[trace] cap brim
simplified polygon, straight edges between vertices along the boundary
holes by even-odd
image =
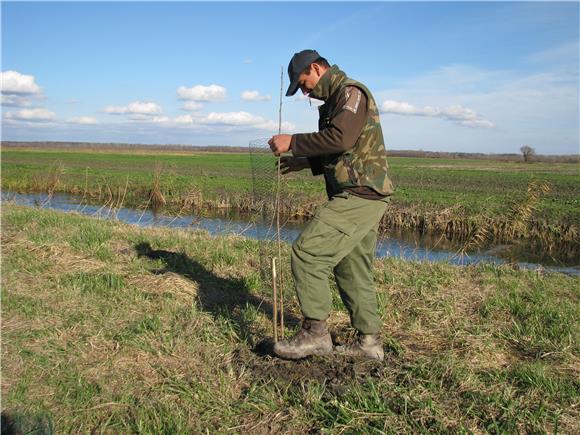
[[[298,85],[298,80],[294,80],[296,81],[291,82],[287,90],[286,95],[287,97],[292,96],[296,93],[299,86]]]

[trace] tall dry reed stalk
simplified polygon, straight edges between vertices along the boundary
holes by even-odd
[[[47,192],[49,196],[52,196],[59,186],[61,177],[65,172],[65,168],[62,162],[56,161],[50,165],[46,171],[40,171],[34,174],[33,173],[31,185],[33,191],[42,191]]]
[[[515,204],[511,209],[511,237],[516,238],[524,236],[527,231],[533,214],[537,209],[543,195],[548,194],[551,190],[551,185],[547,182],[542,180],[532,179],[528,184],[525,199],[520,203]]]
[[[125,200],[128,189],[129,183],[129,177],[127,174],[125,186],[123,190],[119,185],[117,195],[118,201],[113,205],[112,210],[113,213],[115,217],[115,219],[118,215],[119,210],[122,208]]]
[[[46,182],[46,190],[51,197],[57,189],[60,182],[60,178],[65,172],[65,168],[63,162],[57,161],[50,167]]]
[[[62,175],[65,173],[65,169],[64,164],[60,161],[55,161],[49,168],[43,183],[39,177],[34,177],[35,188],[40,191],[44,190],[48,194],[46,199],[42,205],[42,208],[49,203],[51,199],[54,194],[58,189]]]
[[[161,190],[160,182],[162,171],[162,166],[160,162],[156,162],[153,173],[153,181],[152,188],[149,193],[149,197],[152,206],[155,211],[161,208],[166,205],[166,200]]]
[[[507,212],[508,216],[491,216],[484,214],[477,216],[474,221],[473,226],[462,248],[458,251],[458,255],[466,255],[467,251],[473,250],[484,246],[496,236],[501,235],[502,239],[508,237],[510,241],[529,236],[531,219],[539,204],[542,197],[551,191],[551,187],[549,183],[542,180],[533,179],[528,182],[526,190],[526,195],[523,200],[514,204]],[[546,239],[541,241],[547,246],[553,245],[552,241]],[[501,222],[508,222],[504,225],[500,225]]]

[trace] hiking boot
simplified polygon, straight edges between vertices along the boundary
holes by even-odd
[[[339,354],[350,356],[361,357],[382,361],[384,358],[384,352],[382,343],[379,334],[365,334],[359,333],[357,339],[352,343],[348,345],[336,346],[335,351]]]
[[[309,319],[304,319],[301,330],[292,338],[288,340],[282,340],[276,343],[273,350],[276,355],[282,358],[294,360],[303,358],[312,355],[321,355],[330,354],[333,349],[332,341],[327,326],[326,321],[320,321]]]

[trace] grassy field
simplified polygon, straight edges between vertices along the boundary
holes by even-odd
[[[396,193],[384,220],[384,226],[426,231],[465,239],[476,236],[479,230],[500,242],[526,237],[550,249],[561,243],[572,244],[577,250],[580,237],[580,166],[576,163],[523,163],[499,161],[408,157],[392,157],[390,161],[390,173],[396,188]],[[132,151],[48,150],[3,148],[2,153],[2,189],[20,192],[44,191],[72,193],[83,196],[86,200],[118,202],[137,207],[151,205],[152,192],[159,190],[165,207],[173,211],[228,207],[244,211],[253,207],[251,162],[249,153],[169,152],[152,154],[142,151]],[[312,177],[308,171],[285,177],[283,207],[290,215],[308,217],[325,197],[322,177]],[[275,159],[268,153],[255,157],[261,166],[261,173],[270,174],[273,181]],[[545,188],[537,197],[532,194]]]
[[[483,432],[579,433],[578,403],[580,390],[578,333],[580,279],[487,265],[456,267],[444,264],[420,264],[391,259],[376,261],[376,278],[386,355],[385,363],[371,363],[333,356],[288,363],[269,356],[263,338],[269,334],[271,302],[258,273],[258,242],[236,236],[212,238],[205,233],[158,229],[146,229],[76,215],[2,204],[2,394],[4,411],[25,430],[51,427],[58,432],[163,433],[239,432],[244,433],[298,433],[325,431],[334,433]],[[353,335],[336,293],[331,321],[336,341],[343,342]],[[288,291],[286,312],[290,333],[297,325],[299,311],[292,291]]]

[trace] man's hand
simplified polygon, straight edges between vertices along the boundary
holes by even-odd
[[[276,135],[271,138],[268,142],[273,153],[277,156],[281,154],[289,151],[292,137],[291,135],[283,134],[279,134],[281,135]]]
[[[281,173],[285,175],[291,172],[295,172],[300,171],[306,168],[310,167],[308,159],[304,157],[286,157],[280,157],[280,165]]]

